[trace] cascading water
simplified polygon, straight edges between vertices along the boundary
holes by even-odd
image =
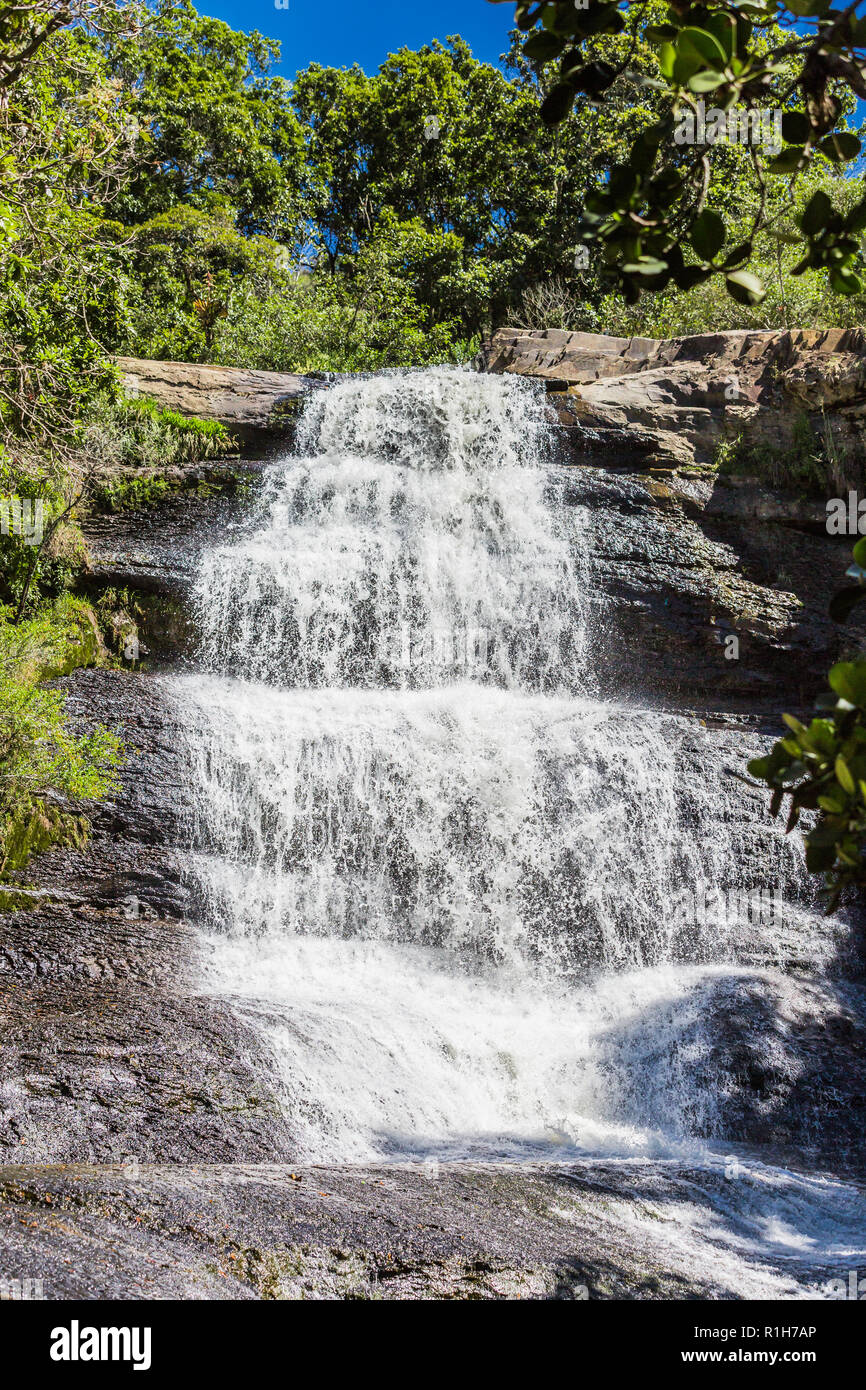
[[[228,993],[272,1047],[302,1158],[330,1162],[443,1155],[500,1159],[679,1152],[722,1130],[710,1058],[713,1000],[718,989],[752,965],[782,966],[792,954],[818,964],[834,950],[833,934],[803,899],[802,874],[795,846],[757,821],[739,784],[714,772],[706,734],[692,721],[597,700],[591,655],[604,627],[588,561],[592,512],[559,504],[549,468],[543,395],[519,379],[440,369],[347,381],[309,400],[293,455],[270,467],[260,511],[248,531],[205,555],[197,583],[205,674],[176,683],[200,805],[195,874],[211,951],[210,987]],[[706,755],[707,775],[686,777],[687,764]]]

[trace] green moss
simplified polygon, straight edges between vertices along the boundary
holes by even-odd
[[[26,798],[18,803],[5,817],[0,837],[5,857],[2,867],[3,877],[24,868],[32,856],[58,845],[83,849],[89,837],[90,825],[86,818],[68,813],[39,799]]]
[[[34,895],[27,890],[0,889],[0,913],[10,913],[32,909],[35,905]]]
[[[95,611],[87,601],[66,594],[38,617],[15,627],[0,627],[0,664],[5,657],[14,660],[17,680],[37,684],[65,676],[78,669],[104,665],[107,655],[100,636],[99,625]],[[4,650],[14,640],[14,656]]]
[[[19,871],[32,856],[55,844],[82,846],[90,829],[83,816],[62,810],[46,798],[51,791],[75,803],[104,795],[117,787],[116,771],[123,754],[118,738],[102,725],[81,737],[69,728],[63,691],[44,684],[81,666],[102,663],[107,657],[93,609],[85,601],[68,596],[35,618],[20,624],[9,621],[7,610],[0,609],[0,880]]]
[[[97,506],[109,512],[115,512],[123,510],[143,510],[156,505],[165,499],[167,495],[177,489],[164,476],[150,475],[140,478],[121,477],[99,487],[94,494],[94,500]]]
[[[183,476],[169,476],[163,472],[150,472],[140,476],[127,473],[115,475],[94,490],[93,501],[98,508],[111,512],[127,510],[144,510],[158,505],[169,497],[187,492],[203,498],[227,491],[243,493],[249,491],[249,483],[232,470],[223,472],[210,471],[205,479],[197,478],[191,480]]]

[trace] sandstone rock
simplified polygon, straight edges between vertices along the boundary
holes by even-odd
[[[238,368],[147,360],[121,357],[118,361],[126,391],[156,400],[163,407],[225,424],[235,436],[245,442],[260,441],[263,435],[283,436],[291,429],[294,409],[308,391],[325,387],[327,383],[319,378]]]
[[[866,440],[861,419],[866,413],[866,333],[859,329],[735,331],[667,340],[629,339],[558,330],[501,329],[482,351],[480,365],[487,371],[518,373],[544,380],[550,390],[568,394],[558,405],[560,423],[596,431],[596,444],[627,455],[630,435],[639,456],[655,455],[676,465],[713,462],[720,440],[739,436],[745,446],[783,454],[793,446],[800,416],[816,415],[815,433],[824,427],[826,411],[838,451],[852,459],[862,477]]]
[[[863,415],[866,410],[866,336],[862,330],[718,333],[673,340],[623,339],[582,333],[504,329],[484,348],[479,365],[490,371],[525,374],[545,382],[567,481],[553,481],[563,503],[593,517],[581,541],[596,577],[599,611],[596,622],[609,631],[608,640],[596,644],[596,663],[603,693],[638,695],[647,685],[671,705],[771,712],[794,705],[808,710],[835,658],[866,640],[866,624],[854,622],[844,630],[830,622],[826,608],[850,561],[851,538],[828,536],[819,470],[810,464],[814,491],[787,486],[796,452],[817,455],[826,431],[832,438],[838,462],[824,465],[827,496],[866,483]],[[760,474],[720,466],[720,447],[738,439],[760,459]],[[721,630],[738,637],[739,659],[727,660]]]

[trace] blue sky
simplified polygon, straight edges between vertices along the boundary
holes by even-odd
[[[512,4],[493,4],[485,0],[371,0],[289,0],[289,9],[277,9],[273,0],[193,0],[199,11],[225,20],[234,28],[248,32],[255,29],[281,42],[283,59],[279,71],[287,78],[314,61],[339,68],[357,62],[368,72],[374,72],[388,54],[405,45],[416,49],[436,38],[444,41],[449,34],[460,34],[470,45],[477,58],[495,63],[508,46],[506,33],[513,26],[514,8]]]

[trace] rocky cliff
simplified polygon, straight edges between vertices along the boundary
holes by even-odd
[[[841,330],[734,331],[669,340],[627,339],[558,330],[501,329],[481,353],[484,370],[516,373],[540,379],[553,395],[561,424],[571,432],[578,453],[607,453],[650,466],[714,464],[721,444],[734,442],[743,457],[763,457],[776,481],[796,481],[795,454],[813,431],[833,456],[827,461],[841,488],[847,467],[862,473],[866,430],[866,335],[859,329]]]
[[[720,333],[667,341],[609,338],[593,334],[502,329],[484,349],[480,363],[488,371],[518,373],[544,382],[570,481],[562,487],[565,501],[591,501],[601,521],[591,536],[599,585],[609,598],[607,660],[611,689],[653,688],[669,703],[732,711],[810,706],[833,659],[866,640],[866,627],[839,629],[827,619],[828,598],[843,581],[854,537],[828,535],[826,501],[854,489],[866,497],[866,335],[860,330]]]
[[[121,357],[118,362],[124,387],[129,394],[144,396],[180,413],[222,423],[241,441],[261,448],[267,442],[286,437],[303,394],[327,384],[328,374],[310,376],[245,369]]]

